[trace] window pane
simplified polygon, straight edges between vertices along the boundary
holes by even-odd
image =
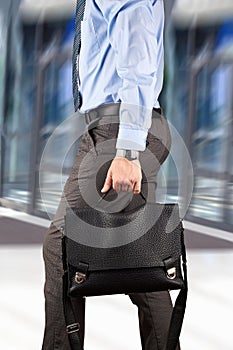
[[[198,94],[197,98],[196,125],[196,130],[193,136],[194,146],[194,165],[195,169],[202,169],[215,172],[224,173],[227,169],[227,147],[229,124],[231,119],[230,108],[230,97],[228,93],[232,83],[231,75],[232,71],[232,65],[221,65],[217,68],[213,70],[210,66],[206,66],[201,72],[198,78],[198,85],[197,90]]]
[[[213,221],[223,221],[223,202],[224,198],[223,197],[224,181],[220,180],[211,179],[202,177],[195,177],[195,186],[193,194],[193,198],[190,207],[190,213],[191,215],[207,219]]]
[[[8,50],[6,70],[6,88],[5,103],[4,126],[4,137],[3,144],[4,148],[3,165],[3,197],[14,199],[28,204],[29,198],[30,157],[31,157],[32,142],[31,137],[33,119],[35,114],[34,110],[35,98],[34,61],[26,59],[26,52],[27,40],[23,41],[23,30],[22,25],[18,16],[12,13],[14,19],[9,26]]]
[[[67,58],[61,64],[55,55],[51,62],[46,68],[44,72],[43,101],[43,119],[40,134],[40,151],[38,156],[39,162],[45,149],[47,143],[56,128],[67,118],[72,115],[74,110],[73,106],[72,91],[72,67],[71,58]],[[46,171],[43,171],[42,177],[40,178],[41,182],[37,184],[36,197],[36,208],[43,211],[47,210],[53,214],[57,207],[60,199],[62,188],[72,167],[75,155],[77,151],[77,143],[70,145],[70,149],[64,159],[61,158],[70,142],[71,137],[75,131],[75,126],[68,123],[57,133],[47,154],[46,152]],[[43,206],[43,198],[46,198],[46,208]],[[64,174],[61,174],[61,164],[63,170]]]

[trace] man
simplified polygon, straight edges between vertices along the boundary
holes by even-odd
[[[82,137],[72,170],[65,185],[59,206],[46,236],[43,249],[46,271],[45,295],[46,301],[46,323],[43,346],[43,350],[70,350],[62,304],[62,279],[61,226],[64,221],[65,209],[67,205],[79,207],[91,206],[114,212],[130,210],[144,203],[143,196],[150,202],[155,202],[156,176],[160,167],[167,157],[170,149],[170,135],[166,118],[162,115],[158,99],[163,83],[163,41],[164,9],[162,0],[87,0],[83,19],[79,16],[82,11],[77,11],[76,20],[81,21],[81,48],[78,63],[78,74],[74,83],[75,88],[79,85],[80,98],[75,105],[80,117],[88,121],[88,128]],[[142,350],[164,350],[172,308],[171,300],[168,292],[158,292],[156,293],[132,293],[128,296],[138,308],[139,322]],[[85,298],[75,298],[73,302],[76,315],[76,321],[80,323],[79,335],[82,345],[84,341]]]

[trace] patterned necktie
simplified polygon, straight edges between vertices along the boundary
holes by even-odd
[[[72,67],[72,80],[73,90],[74,108],[76,112],[80,107],[81,105],[81,96],[79,90],[79,86],[78,57],[80,52],[81,44],[81,22],[83,19],[86,1],[84,0],[77,0],[76,12],[75,19],[75,35],[73,44]]]

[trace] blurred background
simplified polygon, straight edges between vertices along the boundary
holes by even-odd
[[[0,256],[1,276],[0,307],[6,321],[1,326],[0,346],[5,349],[32,350],[41,348],[44,318],[43,311],[43,264],[41,254],[41,245],[51,216],[55,213],[61,195],[60,174],[61,154],[74,131],[72,127],[60,130],[42,183],[47,201],[43,204],[39,184],[39,169],[41,156],[47,141],[56,127],[73,114],[72,85],[72,48],[74,33],[75,0],[0,0],[0,222]],[[184,349],[214,350],[222,347],[226,350],[232,349],[228,325],[233,309],[233,300],[229,294],[233,284],[233,275],[230,267],[233,262],[233,214],[233,4],[232,0],[164,0],[166,13],[165,38],[165,74],[164,87],[160,100],[167,118],[180,134],[184,141],[192,160],[194,175],[194,187],[190,205],[185,218],[186,238],[190,263],[190,297],[181,340]],[[87,311],[87,350],[140,349],[136,309],[122,296],[91,298]],[[166,200],[179,201],[178,188],[179,177],[174,159],[170,156],[163,168],[166,180],[167,191]],[[96,334],[96,315],[105,311],[109,338],[107,344],[103,327],[101,336]],[[62,177],[64,183],[71,169],[78,145],[74,145],[65,159]],[[125,340],[123,345],[114,343],[114,332],[119,325],[115,313],[126,320],[121,325]],[[190,194],[186,187],[187,169],[185,164],[179,171],[184,184],[181,195],[183,200],[189,202]],[[21,323],[17,327],[17,344],[10,335],[9,323]]]

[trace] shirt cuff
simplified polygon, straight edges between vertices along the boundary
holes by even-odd
[[[144,151],[146,148],[146,141],[148,133],[148,130],[134,129],[129,128],[131,127],[120,126],[117,139],[116,146],[117,149],[124,149],[131,150]]]

